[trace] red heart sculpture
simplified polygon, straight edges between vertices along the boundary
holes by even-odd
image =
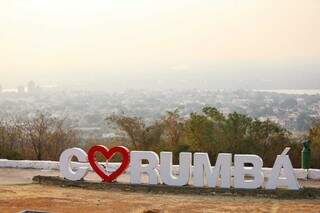
[[[96,173],[106,182],[111,182],[121,175],[127,168],[129,166],[130,158],[130,150],[123,146],[119,146],[111,148],[109,151],[107,147],[106,147],[102,145],[98,145],[91,147],[88,153],[88,159],[91,166]],[[122,162],[120,166],[117,170],[110,174],[107,174],[106,171],[99,166],[95,156],[97,152],[99,152],[103,154],[106,159],[107,160],[112,158],[114,154],[119,153],[122,155]]]

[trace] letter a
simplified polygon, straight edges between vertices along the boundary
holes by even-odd
[[[286,148],[281,155],[278,155],[272,169],[271,175],[266,185],[266,189],[276,189],[280,181],[281,181],[285,182],[288,187],[288,189],[294,190],[298,190],[299,189],[299,185],[296,177],[294,173],[294,169],[293,168],[289,157],[287,154],[290,148]],[[281,170],[283,169],[283,173],[284,177],[280,177],[281,173],[282,174]]]

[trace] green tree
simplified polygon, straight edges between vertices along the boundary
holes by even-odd
[[[178,146],[179,146],[179,143],[183,134],[184,122],[182,118],[180,116],[178,109],[177,109],[173,111],[167,111],[165,116],[164,116],[161,121],[163,124],[164,132],[164,138],[166,141],[166,143],[167,147],[165,148],[173,149]]]
[[[140,118],[136,117],[132,117],[124,115],[118,115],[114,114],[107,117],[106,120],[114,124],[122,131],[124,131],[129,138],[133,149],[138,150],[150,150],[160,145],[161,137],[164,130],[162,123],[157,121],[150,126],[146,126],[145,122]]]
[[[319,122],[315,124],[314,125],[309,131],[309,138],[311,141],[311,167],[314,168],[320,168],[320,124]]]

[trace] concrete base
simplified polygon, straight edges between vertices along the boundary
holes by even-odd
[[[237,189],[231,188],[232,189],[210,188],[201,188],[190,186],[177,187],[164,185],[152,185],[142,184],[138,185],[121,183],[105,183],[101,182],[79,181],[70,181],[59,177],[45,176],[35,176],[33,179],[34,183],[51,185],[55,185],[65,187],[78,187],[87,189],[102,190],[117,190],[131,192],[156,193],[164,194],[168,193],[179,194],[204,195],[211,196],[215,195],[234,196],[243,196],[266,197],[273,198],[296,199],[296,198],[303,199],[320,199],[320,188],[302,188],[299,190],[295,191],[283,189],[271,190],[260,189],[252,190]]]

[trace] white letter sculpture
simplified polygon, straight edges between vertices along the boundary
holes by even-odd
[[[141,175],[142,173],[146,173],[148,175],[149,179],[149,184],[158,184],[158,180],[159,174],[157,167],[159,164],[159,158],[157,154],[157,153],[150,151],[131,151],[131,161],[130,166],[131,164],[130,170],[131,174],[130,179],[132,184],[140,184],[141,182]],[[145,165],[142,165],[142,160],[147,160],[149,164]]]
[[[261,158],[259,156],[255,155],[235,155],[234,158],[235,165],[234,170],[234,187],[236,188],[251,189],[255,189],[261,187],[263,183],[264,179],[264,177],[262,171],[263,162]],[[245,163],[249,163],[253,165],[253,167],[247,168],[249,167],[245,167]],[[245,180],[245,176],[248,176],[253,177],[253,180]]]
[[[192,154],[187,152],[184,152],[180,153],[179,158],[179,177],[176,177],[172,175],[172,152],[161,152],[160,155],[160,173],[161,179],[165,184],[173,186],[180,186],[187,185],[189,181],[192,159]]]
[[[288,189],[294,190],[298,190],[300,188],[296,177],[294,173],[294,170],[289,157],[287,154],[290,149],[287,146],[280,156],[278,154],[276,160],[272,169],[271,175],[266,185],[266,189],[276,189],[279,184],[279,182],[285,182],[288,187]],[[281,175],[283,173],[284,177],[280,177]]]
[[[204,177],[207,177],[208,187],[214,187],[217,185],[217,181],[220,176],[221,176],[221,187],[224,188],[229,188],[230,186],[231,173],[230,166],[231,168],[232,155],[228,153],[220,153],[217,158],[216,163],[214,168],[211,167],[210,161],[207,153],[195,153],[194,156],[194,160],[193,181],[193,185],[197,187],[203,187],[204,185]]]
[[[88,166],[80,167],[75,171],[72,170],[71,165],[71,160],[74,155],[77,158],[79,162],[86,163],[88,162],[88,158],[87,153],[83,150],[79,148],[72,148],[65,150],[60,156],[59,162],[60,170],[60,175],[65,178],[69,180],[75,181],[80,180],[86,176],[88,172]]]

